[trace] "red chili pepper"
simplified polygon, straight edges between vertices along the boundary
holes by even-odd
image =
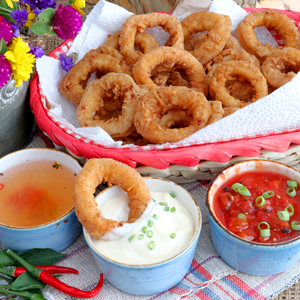
[[[74,297],[83,298],[91,298],[96,296],[100,291],[103,285],[103,275],[101,272],[100,276],[100,279],[97,285],[93,290],[89,291],[84,291],[68,285],[62,282],[55,277],[54,277],[49,273],[45,271],[42,271],[39,275],[38,279],[45,283],[46,284],[66,294]]]
[[[79,272],[75,269],[61,266],[45,265],[38,265],[34,267],[36,267],[45,271],[46,271],[51,274],[60,274],[67,273],[78,274]],[[26,268],[22,267],[15,267],[7,269],[0,268],[0,273],[13,277],[17,278],[25,272],[27,272]]]
[[[8,249],[7,254],[19,262],[22,266],[26,268],[29,273],[34,277],[40,280],[46,284],[57,289],[58,290],[66,294],[74,297],[83,298],[91,298],[97,295],[100,291],[102,287],[103,283],[103,274],[101,273],[99,281],[97,285],[93,290],[89,291],[84,291],[68,285],[62,282],[58,279],[50,274],[50,273],[39,268],[34,267],[10,249]]]
[[[0,183],[0,189],[1,191],[4,187],[4,184]]]
[[[36,267],[48,272],[48,273],[53,274],[60,274],[67,273],[78,274],[79,272],[75,269],[61,266],[45,265],[38,265],[34,267]],[[18,277],[19,276],[25,272],[27,272],[26,268],[24,267],[16,267],[14,271],[14,277]]]

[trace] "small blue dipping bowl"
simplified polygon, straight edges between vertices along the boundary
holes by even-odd
[[[208,190],[206,203],[208,211],[211,237],[215,248],[222,259],[230,266],[242,272],[253,275],[273,275],[285,271],[296,263],[300,258],[300,237],[295,238],[287,242],[267,244],[247,241],[230,232],[217,218],[213,208],[214,197],[218,189],[227,181],[238,174],[250,171],[269,171],[285,175],[300,183],[300,173],[294,169],[283,164],[276,162],[261,160],[250,160],[235,164],[225,169],[217,175],[211,183]]]
[[[132,265],[116,262],[103,255],[96,249],[88,232],[84,228],[83,232],[88,245],[100,270],[111,284],[122,291],[132,294],[139,295],[150,295],[160,293],[169,289],[181,281],[188,271],[194,256],[200,233],[202,220],[200,209],[193,197],[183,188],[173,182],[162,179],[148,178],[143,178],[150,191],[157,192],[175,193],[176,197],[190,212],[194,222],[195,231],[191,240],[185,248],[179,253],[173,257],[161,262],[147,265]],[[126,193],[116,185],[106,189],[99,194],[96,199],[99,207],[107,200],[111,198]]]
[[[5,248],[10,249],[16,252],[21,253],[34,248],[50,248],[58,252],[63,250],[73,243],[82,231],[82,227],[76,216],[74,207],[58,219],[48,223],[37,226],[27,227],[20,227],[10,226],[0,223],[0,242]],[[73,157],[63,152],[54,149],[38,148],[32,148],[14,152],[5,156],[0,159],[0,173],[3,173],[11,168],[17,167],[20,164],[24,163],[43,160],[52,162],[57,161],[62,165],[68,167],[77,174],[81,171],[81,165]]]

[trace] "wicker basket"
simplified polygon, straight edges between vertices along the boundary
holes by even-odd
[[[201,145],[183,145],[178,147],[168,146],[147,146],[128,148],[120,148],[106,147],[78,135],[73,132],[63,124],[59,122],[49,114],[49,106],[40,86],[37,72],[31,81],[30,88],[30,102],[31,108],[35,115],[37,124],[42,131],[51,139],[57,148],[64,149],[83,162],[87,159],[97,157],[111,158],[125,163],[133,167],[143,175],[164,178],[179,183],[185,183],[197,180],[210,180],[225,167],[239,161],[250,159],[264,159],[278,161],[291,166],[298,164],[300,157],[300,129],[282,133],[230,141]],[[73,41],[68,39],[48,55],[52,57],[57,58],[60,53],[66,53]],[[296,22],[300,22],[300,14],[298,13],[283,11],[290,17],[297,18]],[[270,31],[279,44],[282,42],[275,32]]]

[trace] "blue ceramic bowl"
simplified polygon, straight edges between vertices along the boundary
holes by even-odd
[[[108,281],[117,288],[128,293],[138,295],[150,295],[160,293],[169,289],[181,281],[188,271],[194,256],[201,229],[201,222],[202,222],[200,209],[193,197],[184,189],[173,182],[162,179],[148,178],[144,179],[150,191],[161,192],[174,192],[178,200],[184,204],[191,214],[194,220],[195,230],[193,237],[186,247],[179,253],[173,257],[159,263],[144,265],[131,265],[116,262],[104,256],[96,249],[88,232],[84,228],[83,232],[87,243],[101,272],[103,272]],[[96,198],[98,204],[101,205],[110,198],[125,193],[122,189],[117,186],[113,186],[102,191]]]
[[[225,228],[217,218],[212,205],[216,191],[228,180],[234,176],[243,172],[255,170],[270,171],[287,176],[300,183],[300,173],[294,169],[283,164],[276,162],[260,160],[251,160],[235,164],[225,169],[217,175],[211,183],[208,190],[206,203],[208,211],[211,237],[215,248],[222,259],[230,266],[242,272],[253,275],[273,275],[285,271],[296,263],[300,258],[300,237],[294,239],[287,242],[268,244],[263,244],[255,242],[247,241],[235,235]]]
[[[82,231],[82,227],[76,216],[74,207],[58,219],[42,225],[29,227],[20,227],[10,226],[0,223],[0,243],[6,248],[21,253],[33,248],[50,248],[59,252],[63,250],[73,243]],[[74,173],[79,173],[81,166],[73,157],[63,152],[54,149],[38,148],[33,148],[31,149],[26,149],[14,152],[5,156],[0,159],[0,173],[4,173],[5,171],[17,166],[21,163],[44,160],[53,162],[57,161],[74,171]]]

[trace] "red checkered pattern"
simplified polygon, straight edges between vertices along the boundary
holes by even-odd
[[[38,113],[46,114],[48,118],[43,118],[42,122],[47,124],[42,124],[41,120],[37,117],[37,124],[52,140],[57,146],[65,146],[76,156],[83,156],[87,158],[96,157],[108,157],[115,158],[111,155],[116,155],[115,159],[122,161],[130,165],[134,166],[139,162],[146,165],[161,168],[167,167],[169,163],[162,162],[160,158],[157,163],[151,164],[154,160],[145,161],[145,157],[140,153],[147,152],[165,151],[168,150],[170,154],[177,149],[184,149],[188,152],[200,147],[220,144],[229,143],[242,140],[251,140],[259,139],[259,144],[262,144],[261,138],[277,135],[276,140],[280,136],[300,131],[300,129],[249,136],[245,136],[241,138],[222,140],[213,143],[201,144],[197,144],[169,145],[165,146],[161,145],[154,145],[127,147],[117,148],[104,146],[75,133],[69,128],[57,120],[51,114],[46,104],[46,100],[38,80],[37,73],[31,83],[31,92],[34,96],[31,97],[31,104],[33,112],[37,115],[35,111],[38,107]],[[51,52],[48,56],[58,59],[60,53],[66,53],[72,44],[73,39],[69,39]],[[245,155],[245,153],[241,154],[232,151],[231,156],[226,153],[218,154],[218,158],[214,159],[208,155],[208,158],[204,155],[201,159],[208,159],[225,162],[229,160],[234,155]],[[288,15],[295,23],[299,28],[300,17],[300,13],[281,11]],[[270,28],[270,32],[279,45],[283,45],[284,42],[282,38],[277,32]],[[185,161],[184,165],[195,166],[197,159],[194,159],[189,163]],[[182,159],[177,160],[175,156],[171,162],[174,163],[182,164]],[[137,159],[137,155],[128,154],[128,151],[133,152],[137,152],[141,160]],[[113,150],[118,152],[108,154],[107,149]],[[259,153],[257,148],[256,151],[249,150],[254,157],[253,153]],[[249,12],[255,11],[260,9],[245,9]],[[81,142],[82,144],[74,143],[73,138]],[[61,131],[54,133],[57,126]],[[87,150],[90,144],[93,148]],[[295,140],[294,135],[291,142]],[[126,152],[126,158],[123,156]],[[157,158],[155,153],[153,157]],[[42,112],[41,110],[40,103],[42,106]],[[62,134],[63,131],[67,135]],[[259,151],[262,148],[260,145]],[[101,154],[98,153],[100,150]]]

